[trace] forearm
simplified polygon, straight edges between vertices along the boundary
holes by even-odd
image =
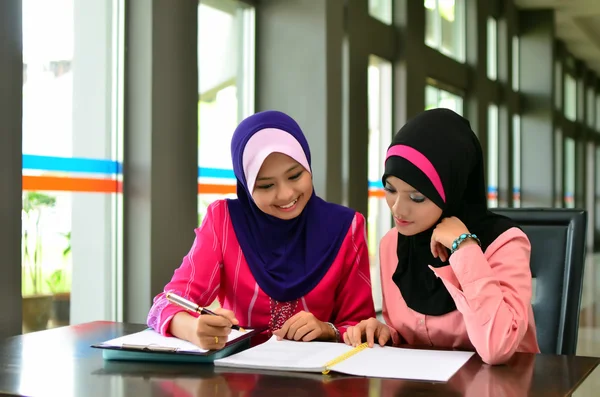
[[[191,336],[196,328],[196,324],[197,318],[184,311],[182,311],[174,315],[171,321],[169,327],[169,332],[177,338],[192,342],[194,338]]]

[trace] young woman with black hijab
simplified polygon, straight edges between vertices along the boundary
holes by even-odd
[[[530,267],[530,242],[522,230],[509,219],[488,211],[482,148],[467,120],[449,109],[433,109],[420,114],[408,122],[395,136],[387,152],[383,181],[387,203],[391,210],[396,226],[383,237],[380,248],[384,324],[372,317],[349,329],[344,338],[347,344],[356,345],[365,339],[371,347],[376,340],[380,344],[406,344],[474,350],[489,364],[504,363],[515,351],[539,353],[531,302],[532,286]]]

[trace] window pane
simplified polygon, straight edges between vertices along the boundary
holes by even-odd
[[[585,93],[583,81],[584,80],[581,79],[577,80],[577,99],[576,103],[577,109],[577,119],[578,121],[583,123],[585,122],[584,117],[584,99]]]
[[[600,132],[600,95],[599,93],[596,97],[596,116],[595,118],[596,130],[599,134]]]
[[[368,162],[369,193],[368,214],[368,243],[371,268],[371,278],[373,285],[373,294],[376,310],[381,310],[381,303],[382,297],[379,270],[378,244],[392,226],[390,211],[386,203],[381,179],[384,169],[384,162],[387,149],[391,142],[392,134],[392,67],[391,62],[375,56],[370,56],[368,71],[368,99],[369,131]]]
[[[498,195],[499,151],[499,140],[498,132],[499,128],[498,111],[498,106],[492,103],[488,108],[488,152],[487,176],[488,188],[488,207],[493,208],[498,206]]]
[[[570,138],[565,138],[565,179],[564,200],[564,204],[566,208],[575,208],[574,192],[575,194],[575,183],[576,175],[575,177],[576,161],[576,148],[574,139]]]
[[[464,63],[465,53],[465,33],[464,0],[424,0],[424,6],[426,10],[426,33],[425,41],[427,45],[438,50],[444,54]]]
[[[512,143],[513,177],[513,206],[517,208],[521,207],[521,200],[520,196],[521,190],[521,122],[520,115],[516,114],[513,117],[513,138]]]
[[[497,80],[497,22],[495,18],[489,17],[487,21],[487,75],[489,79],[493,80]]]
[[[564,107],[565,105],[564,113],[566,118],[572,121],[576,121],[577,111],[577,87],[575,79],[569,74],[565,74],[564,87]]]
[[[200,223],[209,204],[215,200],[225,197],[235,197],[235,178],[233,173],[230,152],[230,143],[233,132],[240,121],[254,112],[254,9],[239,2],[235,8],[227,7],[228,3],[201,0],[198,10],[199,124],[199,181],[198,210]]]
[[[586,100],[587,104],[587,124],[590,128],[594,128],[595,124],[595,117],[597,117],[595,114],[595,98],[594,91],[592,87],[588,87],[587,92],[587,96]]]
[[[559,110],[562,109],[563,103],[563,82],[562,65],[560,61],[556,61],[554,68],[554,78],[555,100],[555,108]]]
[[[425,43],[429,46],[436,49],[439,47],[441,40],[440,38],[441,34],[440,27],[437,9],[437,0],[425,0],[424,2],[426,23],[425,30]]]
[[[369,14],[373,17],[389,25],[393,24],[392,23],[392,0],[369,0]]]
[[[425,89],[425,111],[434,108],[447,108],[452,110],[461,115],[462,115],[463,111],[463,98],[459,96],[433,86],[427,85]]]
[[[563,172],[564,174],[563,165],[563,143],[562,132],[559,128],[555,130],[554,147],[555,151],[554,156],[554,171],[555,179],[554,183],[555,187],[555,197],[554,206],[558,208],[563,207]]]
[[[595,150],[595,212],[597,215],[595,218],[595,226],[596,230],[600,230],[600,216],[600,146],[597,146]]]
[[[519,91],[520,87],[520,42],[518,36],[513,36],[512,41],[512,88],[515,92]]]
[[[98,2],[78,0],[51,0],[43,1],[23,0],[23,172],[22,259],[23,331],[28,332],[58,326],[97,320],[118,320],[119,281],[122,275],[120,257],[122,226],[122,173],[122,54],[122,3],[117,0]]]

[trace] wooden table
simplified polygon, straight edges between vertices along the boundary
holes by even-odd
[[[487,366],[476,355],[446,383],[419,382],[387,379],[335,376],[327,378],[316,374],[283,375],[276,372],[242,373],[209,365],[169,364],[137,362],[105,362],[99,349],[90,348],[92,344],[144,329],[145,325],[104,322],[93,322],[13,337],[0,342],[0,394],[35,396],[135,396],[206,396],[311,396],[471,396],[475,397],[498,396],[566,396],[571,394],[599,364],[600,358],[548,355],[516,354],[508,364],[503,366]]]

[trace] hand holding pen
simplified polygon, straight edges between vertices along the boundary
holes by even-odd
[[[232,328],[244,332],[246,331],[238,325],[239,323],[233,312],[220,308],[213,311],[201,307],[194,303],[171,292],[167,292],[166,297],[169,301],[192,312],[201,314],[197,319],[184,312],[178,313],[173,319],[171,325],[174,334],[195,344],[204,349],[214,350],[218,350],[224,347]]]

